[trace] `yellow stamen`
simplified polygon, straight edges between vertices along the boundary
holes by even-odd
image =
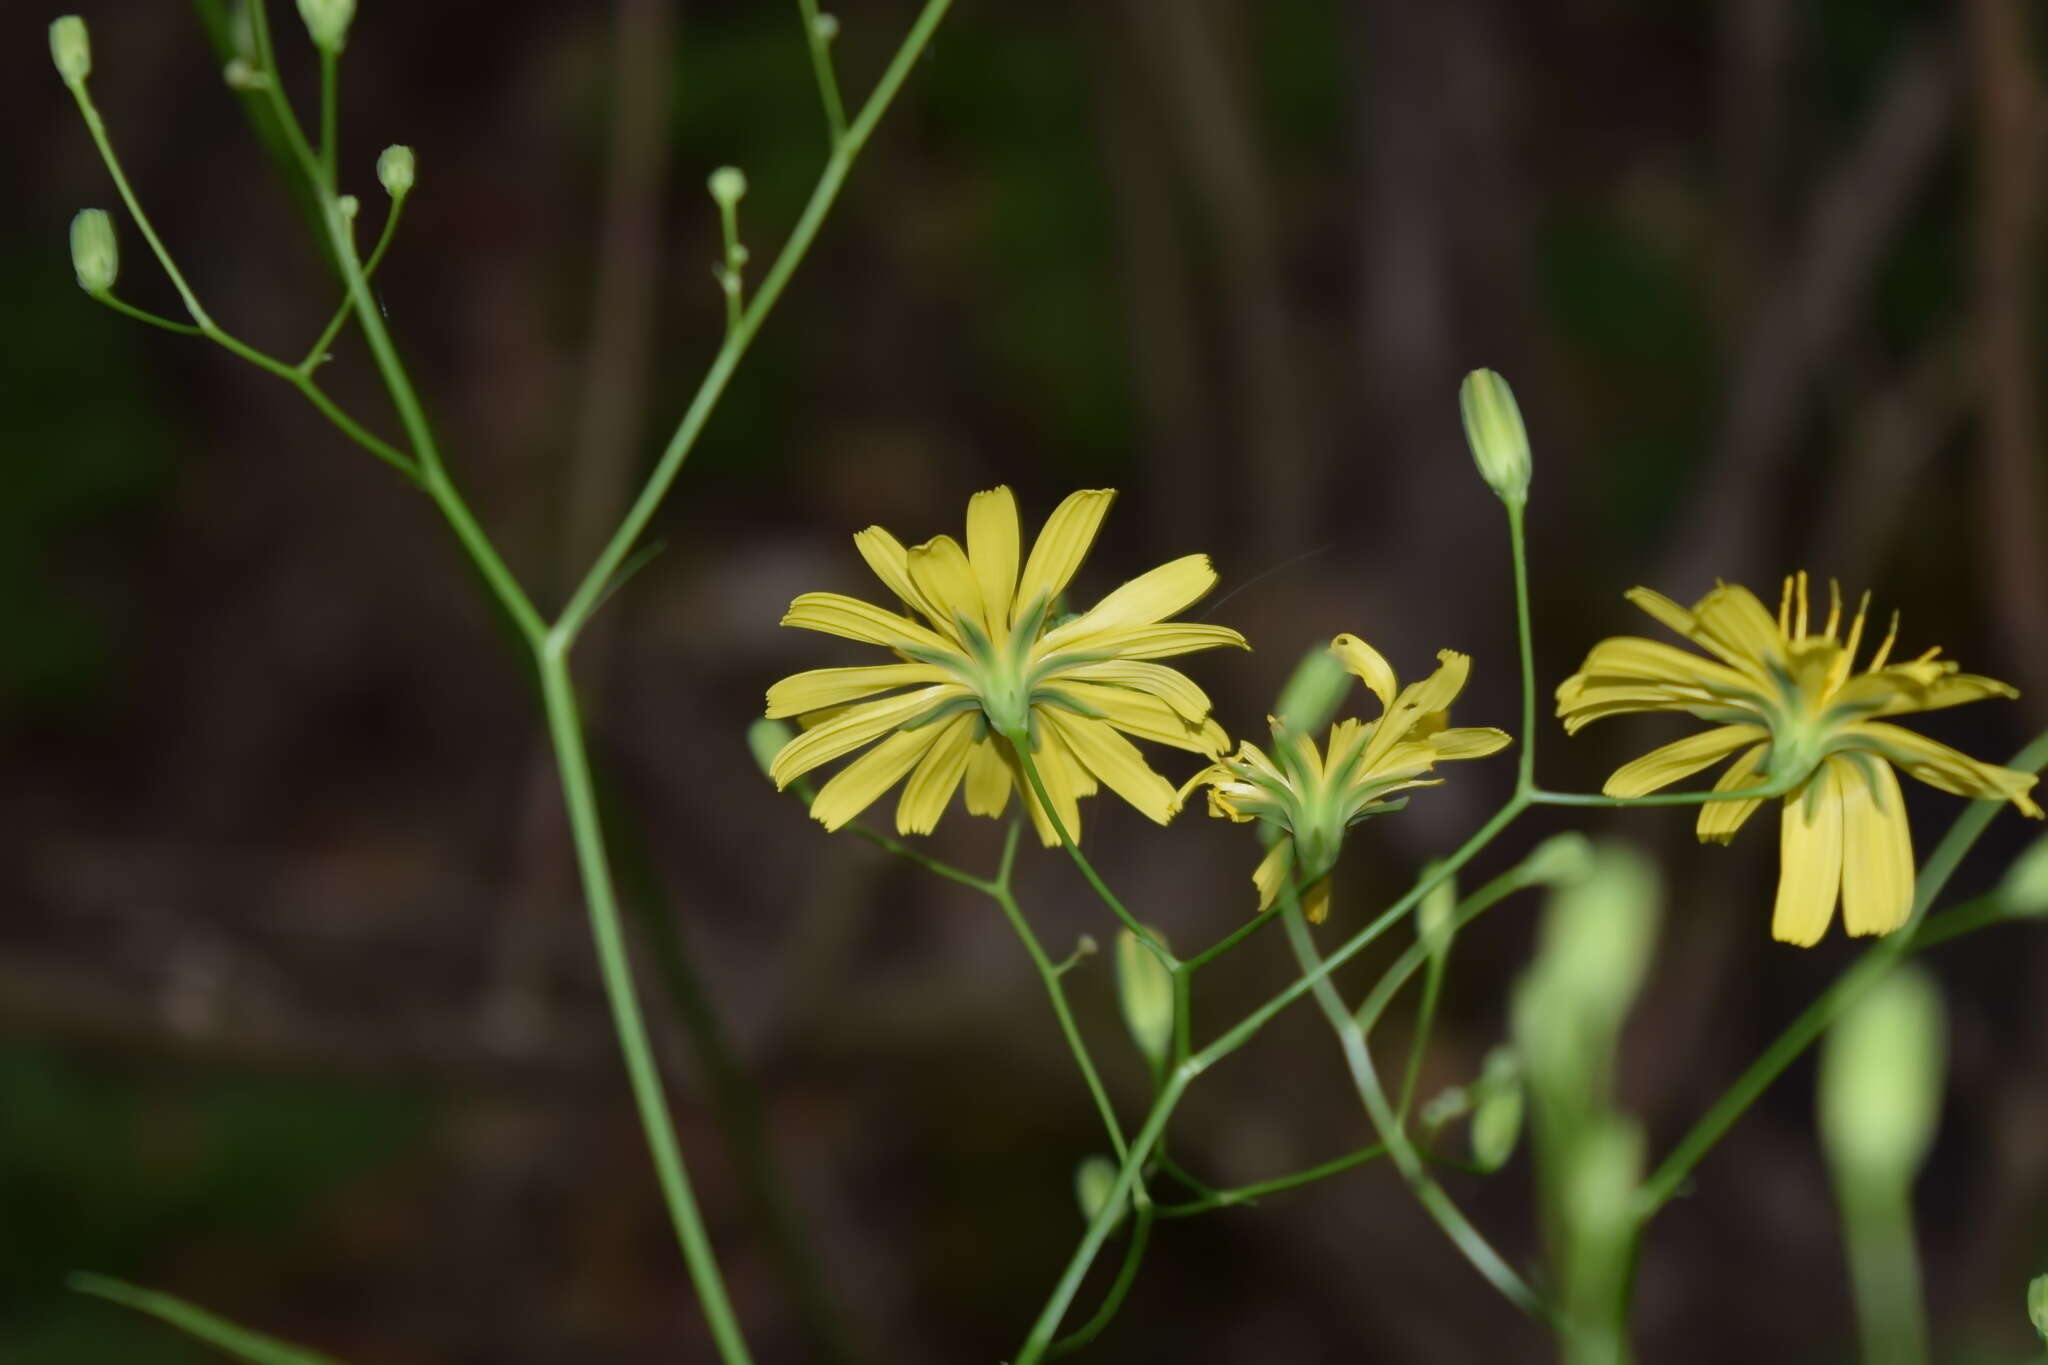
[[[1830,610],[1824,633],[1829,640],[1836,640],[1842,612],[1842,599],[1839,581],[1831,576],[1829,580],[1830,596]]]
[[[1873,655],[1867,671],[1875,673],[1883,667],[1896,640],[1900,622],[1899,613],[1895,610],[1892,614],[1887,634]]]
[[[1794,579],[1789,574],[1783,581],[1778,617],[1779,633],[1788,639],[1792,638],[1791,613],[1794,589]]]
[[[1797,588],[1797,639],[1802,641],[1808,636],[1809,603],[1808,598],[1808,574],[1802,569],[1796,574]]]

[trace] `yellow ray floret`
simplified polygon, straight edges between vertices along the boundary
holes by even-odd
[[[806,727],[774,757],[770,774],[780,788],[825,763],[865,749],[817,790],[810,811],[830,829],[838,829],[903,781],[895,822],[902,833],[930,833],[958,790],[971,814],[999,817],[1015,789],[1047,846],[1059,840],[1004,735],[1024,733],[1053,811],[1075,839],[1080,835],[1079,801],[1106,787],[1161,824],[1179,808],[1177,792],[1148,764],[1129,736],[1213,757],[1229,746],[1201,687],[1156,659],[1222,646],[1249,647],[1234,629],[1169,620],[1214,587],[1216,575],[1205,555],[1187,555],[1124,584],[1086,613],[1056,623],[1053,608],[1083,562],[1115,494],[1110,490],[1082,490],[1062,501],[1024,556],[1014,496],[1003,486],[974,495],[968,507],[965,544],[943,535],[909,548],[879,526],[856,534],[855,548],[910,615],[835,593],[807,593],[796,598],[781,623],[849,638],[893,651],[895,663],[811,670],[782,680],[767,690],[767,717],[797,717]]]
[[[1822,938],[1839,902],[1851,935],[1886,934],[1906,923],[1912,909],[1915,876],[1910,834],[1895,768],[1948,792],[1976,798],[2009,800],[2029,817],[2043,814],[2030,796],[2035,776],[1985,763],[1883,719],[2018,693],[2006,683],[1963,672],[1932,649],[1907,662],[1889,663],[1897,635],[1897,617],[1861,672],[1854,670],[1868,615],[1868,593],[1842,635],[1842,594],[1832,582],[1827,620],[1819,631],[1810,630],[1809,581],[1801,572],[1786,579],[1775,616],[1744,586],[1720,584],[1690,609],[1646,588],[1633,589],[1627,598],[1713,658],[1647,639],[1620,637],[1601,641],[1557,691],[1558,711],[1569,733],[1607,715],[1645,711],[1685,712],[1716,727],[1663,746],[1626,764],[1609,777],[1603,791],[1618,798],[1645,795],[1732,758],[1713,789],[1725,793],[1790,782],[1781,817],[1781,873],[1773,920],[1774,938],[1807,947]],[[1696,828],[1700,840],[1727,843],[1762,801],[1747,799],[1705,803]]]
[[[1274,740],[1271,755],[1248,741],[1195,776],[1181,794],[1206,785],[1211,814],[1241,822],[1262,820],[1278,838],[1253,874],[1261,912],[1271,908],[1291,875],[1303,882],[1302,903],[1309,920],[1319,922],[1329,913],[1330,879],[1346,829],[1374,815],[1400,808],[1395,793],[1441,782],[1429,776],[1436,762],[1484,757],[1508,745],[1511,737],[1496,728],[1448,728],[1448,708],[1466,683],[1470,657],[1448,650],[1438,653],[1439,667],[1427,679],[1403,689],[1384,657],[1358,637],[1346,633],[1335,638],[1330,651],[1379,701],[1383,712],[1377,720],[1339,719],[1320,750],[1311,738],[1270,721]]]

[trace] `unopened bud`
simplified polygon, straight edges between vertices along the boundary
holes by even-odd
[[[1453,877],[1445,876],[1424,897],[1417,910],[1418,936],[1439,970],[1449,951],[1455,929],[1457,894]]]
[[[53,21],[49,28],[50,50],[56,67],[67,86],[78,87],[90,74],[92,63],[89,36],[85,21],[77,15],[65,15]]]
[[[1076,1168],[1074,1180],[1075,1197],[1084,1219],[1092,1223],[1111,1199],[1118,1176],[1118,1168],[1115,1162],[1102,1155],[1095,1155],[1084,1159]]]
[[[1130,1035],[1141,1052],[1156,1066],[1164,1063],[1171,1045],[1175,1006],[1172,974],[1154,951],[1128,929],[1119,932],[1116,942],[1117,985],[1120,1006]]]
[[[764,776],[772,776],[774,758],[794,736],[794,730],[785,722],[778,719],[755,719],[748,728],[746,738],[751,754]]]
[[[1530,852],[1518,867],[1519,876],[1528,884],[1549,886],[1554,888],[1570,886],[1582,881],[1592,870],[1595,861],[1592,842],[1576,831],[1567,831],[1546,839]]]
[[[836,16],[830,13],[821,12],[813,19],[812,32],[821,41],[830,43],[838,36],[840,26]]]
[[[355,0],[298,0],[298,8],[309,35],[316,46],[329,54],[337,54],[344,48],[348,30],[355,13]]]
[[[98,209],[84,209],[75,214],[70,227],[70,248],[78,285],[89,295],[100,297],[112,289],[118,274],[118,245],[112,221],[105,211]]]
[[[413,149],[408,146],[395,144],[386,148],[379,156],[376,167],[378,180],[389,196],[395,200],[402,199],[414,187],[416,171],[416,158]]]
[[[712,197],[723,208],[728,209],[736,205],[748,191],[745,173],[735,166],[722,166],[713,171],[708,178],[707,186]]]
[[[2027,1294],[2027,1309],[2031,1323],[2044,1342],[2048,1342],[2048,1274],[2034,1278],[2029,1284]]]
[[[1938,1126],[1944,1082],[1945,1032],[1941,996],[1930,978],[1915,967],[1898,968],[1874,986],[1832,1027],[1820,1063],[1817,1104],[1821,1136],[1843,1180],[1897,1189],[1909,1184],[1926,1154]]]
[[[1317,646],[1304,657],[1283,688],[1276,706],[1275,717],[1283,730],[1297,734],[1316,734],[1329,725],[1352,686],[1353,677],[1326,646]]]
[[[1501,1169],[1512,1155],[1520,1136],[1525,1104],[1519,1062],[1512,1048],[1497,1047],[1487,1056],[1480,1080],[1476,1084],[1478,1095],[1470,1127],[1470,1142],[1474,1164],[1488,1173]]]
[[[1565,994],[1612,1025],[1617,1025],[1635,998],[1649,969],[1660,911],[1661,892],[1656,869],[1641,853],[1625,845],[1611,844],[1597,849],[1584,876],[1553,891],[1542,935],[1542,968],[1552,974]]]
[[[2048,915],[2048,835],[2036,840],[2010,867],[2000,885],[1999,895],[2007,914],[2030,917]]]
[[[1460,388],[1460,406],[1467,440],[1483,478],[1503,501],[1517,508],[1526,503],[1531,476],[1531,454],[1526,430],[1511,388],[1499,374],[1486,368],[1469,372]]]
[[[360,202],[356,195],[344,194],[337,197],[336,206],[344,220],[352,223],[358,216],[360,209]]]

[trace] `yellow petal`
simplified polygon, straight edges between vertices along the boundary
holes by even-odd
[[[2042,812],[2028,794],[2038,777],[1976,760],[1948,746],[1904,728],[1881,722],[1863,722],[1844,727],[1843,733],[1856,741],[1857,747],[1868,749],[1926,783],[1954,794],[1980,799],[2009,800],[2029,817],[2042,818]]]
[[[1273,846],[1251,875],[1259,894],[1258,911],[1263,912],[1270,909],[1276,901],[1280,890],[1293,865],[1293,842],[1291,837],[1283,836]]]
[[[1335,637],[1330,647],[1332,653],[1349,672],[1361,679],[1380,701],[1383,710],[1392,706],[1398,687],[1396,675],[1383,656],[1358,636],[1346,633]]]
[[[965,776],[965,801],[967,810],[972,814],[993,817],[1000,816],[1006,807],[1012,790],[1017,785],[1018,777],[1007,758],[1000,740],[986,737],[973,744]]]
[[[966,689],[956,684],[943,684],[850,707],[840,714],[795,736],[778,752],[771,764],[771,778],[779,789],[819,765],[850,752],[887,732],[926,718],[935,708],[969,697]]]
[[[1178,807],[1173,787],[1145,763],[1137,749],[1107,723],[1049,709],[1040,714],[1054,725],[1076,759],[1102,783],[1156,823],[1167,824]]]
[[[1139,738],[1206,755],[1220,754],[1229,748],[1228,738],[1213,719],[1193,724],[1160,697],[1126,688],[1075,681],[1071,675],[1062,675],[1042,688],[1047,705],[1065,705],[1081,714],[1099,716],[1124,731]]]
[[[1832,766],[1824,766],[1802,789],[1785,797],[1781,819],[1781,872],[1771,930],[1775,939],[1809,948],[1821,939],[1833,915],[1842,876],[1842,797],[1838,779]]]
[[[1065,649],[1085,651],[1099,635],[1162,622],[1211,590],[1218,578],[1206,554],[1193,554],[1166,563],[1120,586],[1079,618],[1048,633],[1042,645],[1048,653]]]
[[[1408,687],[1397,698],[1395,707],[1423,714],[1446,711],[1465,686],[1471,667],[1471,657],[1453,650],[1440,650],[1437,655],[1439,666],[1429,677]]]
[[[1762,804],[1761,797],[1742,800],[1707,802],[1701,806],[1696,824],[1696,833],[1700,842],[1729,843],[1741,826]],[[1713,787],[1714,792],[1737,791],[1764,785],[1763,766],[1770,745],[1761,742],[1740,756],[1722,774]]]
[[[897,687],[946,681],[949,675],[941,668],[929,664],[905,663],[873,666],[815,669],[784,678],[768,688],[765,714],[768,719],[790,717],[855,700]]]
[[[966,772],[973,741],[975,715],[967,713],[929,727],[938,731],[904,789],[897,808],[897,829],[904,834],[928,834],[934,829]]]
[[[1744,746],[1768,738],[1768,733],[1761,725],[1737,724],[1718,727],[1659,747],[1624,765],[1608,778],[1602,789],[1607,796],[1631,799],[1658,790],[1706,768]]]
[[[796,597],[780,623],[903,650],[951,657],[960,654],[958,646],[910,619],[841,594],[814,591]]]
[[[1756,661],[1746,653],[1731,647],[1715,634],[1705,629],[1694,613],[1659,592],[1638,586],[1625,593],[1626,599],[1673,631],[1716,654],[1725,662],[1745,672],[1756,672]]]
[[[1753,699],[1759,694],[1757,681],[1746,673],[1667,644],[1638,637],[1621,636],[1602,640],[1593,647],[1579,673],[1590,682],[1649,683],[1687,691],[1704,699],[1709,697]]]
[[[1014,498],[1008,486],[976,493],[970,500],[967,516],[967,553],[980,589],[992,637],[1000,638],[1010,622],[1019,570],[1020,546],[1019,521]]]
[[[1156,696],[1191,724],[1198,724],[1211,714],[1212,704],[1207,694],[1183,673],[1161,664],[1127,659],[1115,659],[1076,665],[1059,670],[1050,681],[1069,679],[1116,685]]]
[[[1305,918],[1311,924],[1322,924],[1328,917],[1331,901],[1331,877],[1327,873],[1302,891],[1300,899]]]
[[[1763,663],[1782,660],[1784,641],[1777,622],[1752,592],[1740,585],[1721,584],[1704,596],[1692,609],[1702,631],[1737,655]]]
[[[940,535],[907,551],[907,568],[912,583],[928,605],[927,612],[943,634],[958,634],[961,620],[988,634],[979,586],[964,549],[949,536]]]
[[[1211,625],[1175,622],[1163,624],[1139,626],[1105,632],[1087,639],[1085,651],[1088,655],[1129,659],[1152,659],[1222,647],[1251,648],[1244,637],[1234,629]]]
[[[811,814],[829,830],[836,830],[861,813],[909,770],[932,744],[940,729],[937,725],[896,732],[853,761],[822,786],[810,806]]]
[[[923,611],[924,606],[907,573],[905,548],[890,532],[879,526],[871,526],[854,535],[855,546],[864,560],[880,580],[907,605]]]
[[[1114,490],[1080,490],[1068,496],[1049,516],[1032,549],[1021,576],[1012,615],[1013,624],[1022,624],[1018,617],[1035,603],[1041,609],[1065,588],[1084,559],[1115,496]]]
[[[1499,751],[1512,743],[1512,737],[1502,730],[1491,727],[1455,727],[1439,731],[1428,738],[1427,743],[1438,760],[1460,760],[1480,758]]]
[[[1902,926],[1910,916],[1915,890],[1915,871],[1910,831],[1898,782],[1889,764],[1871,756],[1831,757],[1826,762],[1837,770],[1843,794],[1844,871],[1842,892],[1844,925],[1850,935],[1888,934]]]

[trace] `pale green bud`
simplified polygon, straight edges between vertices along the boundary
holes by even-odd
[[[1473,1097],[1468,1087],[1454,1086],[1447,1088],[1423,1104],[1418,1111],[1419,1120],[1426,1132],[1433,1134],[1444,1126],[1462,1117],[1472,1109]]]
[[[1512,1155],[1520,1136],[1525,1104],[1518,1058],[1512,1048],[1497,1047],[1489,1053],[1475,1088],[1479,1091],[1470,1127],[1470,1139],[1473,1161],[1482,1171],[1491,1172],[1500,1169]]]
[[[710,194],[721,207],[728,209],[736,205],[746,194],[748,186],[745,173],[735,166],[722,166],[713,171],[708,178],[707,185]]]
[[[75,15],[65,15],[53,21],[49,28],[50,51],[56,67],[67,86],[79,87],[90,74],[92,63],[89,35],[84,19]]]
[[[755,719],[748,728],[746,738],[750,752],[764,776],[771,774],[773,759],[794,736],[794,730],[784,721],[777,719]]]
[[[416,172],[416,158],[412,147],[395,144],[386,148],[379,156],[376,169],[379,182],[393,200],[401,200],[414,187]]]
[[[1945,1031],[1941,996],[1931,979],[1917,968],[1903,967],[1878,982],[1831,1028],[1820,1063],[1817,1102],[1820,1135],[1841,1177],[1848,1182],[1867,1182],[1896,1189],[1908,1185],[1927,1153],[1938,1126],[1944,1082]]]
[[[118,275],[118,246],[114,228],[108,213],[99,209],[84,209],[75,214],[70,227],[70,248],[78,285],[89,295],[99,297],[111,290]]]
[[[1531,851],[1516,870],[1526,884],[1560,887],[1576,884],[1589,875],[1595,864],[1593,844],[1583,835],[1572,830],[1547,838]]]
[[[1439,968],[1449,952],[1454,932],[1457,897],[1454,879],[1446,876],[1427,893],[1417,909],[1418,936],[1430,956]]]
[[[349,194],[339,195],[336,201],[336,207],[344,220],[352,223],[358,217],[360,209],[360,202],[356,195]]]
[[[347,32],[355,13],[355,0],[298,0],[298,8],[309,35],[316,46],[330,54],[342,52],[346,42]]]
[[[1324,645],[1310,651],[1296,668],[1280,694],[1274,715],[1283,729],[1292,733],[1317,734],[1328,726],[1351,688],[1353,677]]]
[[[2029,1284],[2027,1294],[2027,1309],[2031,1323],[2044,1342],[2048,1342],[2048,1274],[2034,1278]]]
[[[820,41],[829,43],[838,36],[840,26],[836,16],[830,13],[820,12],[813,21],[812,28],[813,33]]]
[[[1487,368],[1469,372],[1460,388],[1460,407],[1468,443],[1484,480],[1504,502],[1518,507],[1526,503],[1531,476],[1531,454],[1526,430],[1511,388],[1501,376]]]
[[[1611,1025],[1617,1024],[1635,999],[1650,966],[1660,912],[1661,892],[1656,869],[1641,853],[1625,845],[1609,844],[1598,848],[1584,877],[1553,890],[1542,935],[1540,969],[1552,974],[1568,997]]]
[[[2008,914],[2023,916],[2048,916],[2048,835],[2039,838],[2012,864],[2000,885],[1999,895]]]
[[[1092,1223],[1108,1203],[1113,1193],[1118,1175],[1118,1165],[1106,1156],[1093,1155],[1080,1162],[1075,1170],[1074,1187],[1076,1201],[1085,1220]]]
[[[1116,968],[1119,1001],[1129,1033],[1143,1055],[1156,1066],[1164,1063],[1171,1045],[1174,1022],[1174,994],[1172,974],[1152,950],[1130,930],[1120,930],[1116,942]]]

